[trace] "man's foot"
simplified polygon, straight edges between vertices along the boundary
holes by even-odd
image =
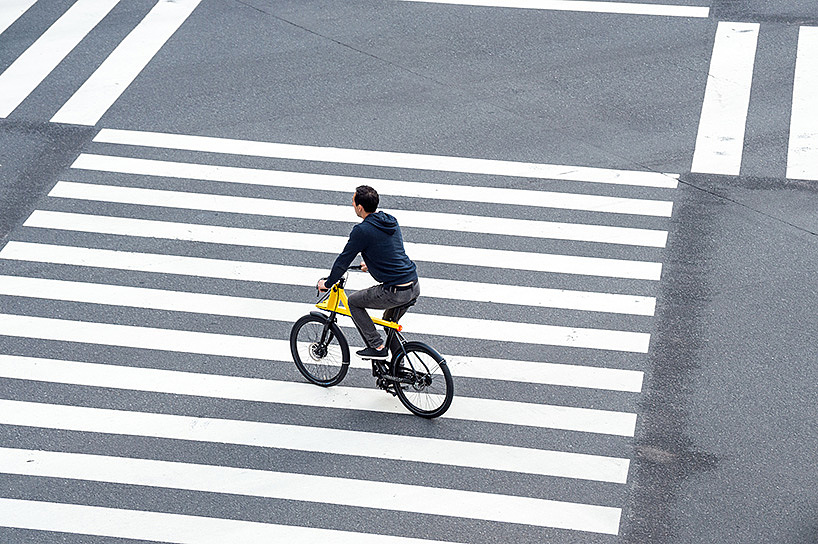
[[[387,358],[388,354],[388,350],[385,346],[380,349],[367,347],[367,348],[360,350],[356,352],[359,356],[363,358],[373,359],[378,359]]]

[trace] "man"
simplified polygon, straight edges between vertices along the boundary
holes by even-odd
[[[371,186],[358,186],[352,200],[356,215],[363,221],[354,226],[344,249],[335,261],[329,277],[318,282],[318,289],[324,291],[333,286],[343,275],[355,257],[360,253],[363,259],[362,270],[368,271],[379,284],[370,288],[358,291],[348,297],[350,314],[364,341],[366,348],[357,352],[359,356],[367,358],[387,358],[388,351],[365,308],[385,309],[384,320],[397,320],[403,314],[395,309],[418,298],[420,292],[415,263],[409,259],[405,252],[400,228],[396,219],[383,211],[376,211],[379,203],[378,193]]]

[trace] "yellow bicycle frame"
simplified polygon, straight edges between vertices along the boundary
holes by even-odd
[[[328,297],[323,301],[315,305],[319,309],[351,317],[351,314],[348,308],[348,300],[343,289],[339,288],[337,284],[331,287]],[[396,322],[390,321],[386,321],[382,319],[370,316],[374,324],[402,331],[402,326]]]

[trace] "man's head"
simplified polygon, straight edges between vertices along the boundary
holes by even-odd
[[[356,188],[356,192],[353,196],[353,205],[355,206],[356,214],[360,217],[364,217],[367,215],[376,211],[379,203],[379,197],[375,189],[369,186],[363,185]]]

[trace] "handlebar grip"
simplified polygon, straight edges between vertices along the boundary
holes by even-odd
[[[362,268],[363,267],[359,264],[360,265],[353,265],[348,267],[347,270],[361,270]]]

